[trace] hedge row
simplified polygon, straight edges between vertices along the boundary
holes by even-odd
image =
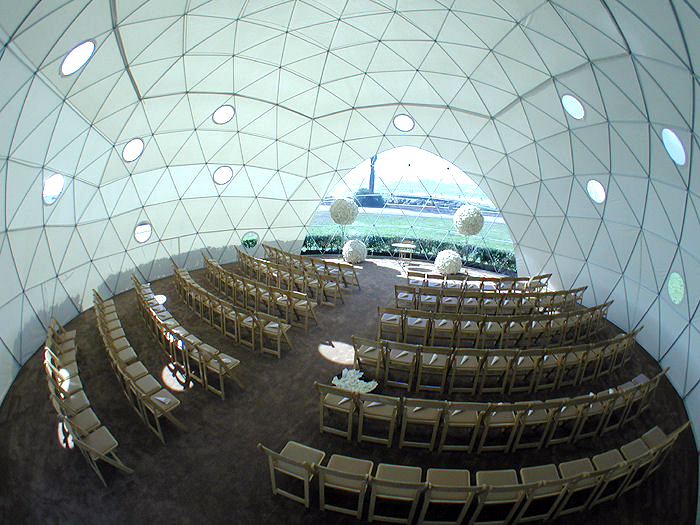
[[[502,250],[479,247],[473,245],[457,246],[434,240],[422,240],[371,235],[364,239],[369,255],[395,255],[395,249],[391,247],[391,243],[402,242],[416,244],[415,258],[433,260],[439,251],[446,249],[455,249],[469,266],[511,275],[517,274],[515,257],[514,253]],[[342,251],[343,242],[340,236],[320,235],[307,235],[301,250],[302,254],[315,254],[338,253]]]

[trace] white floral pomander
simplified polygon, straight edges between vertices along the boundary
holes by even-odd
[[[469,205],[463,205],[457,209],[453,217],[453,225],[458,232],[464,235],[477,235],[481,230],[484,223],[484,218],[479,208]]]
[[[341,225],[348,225],[354,222],[358,214],[358,207],[354,200],[343,198],[334,201],[330,208],[330,216],[335,223]]]
[[[342,250],[343,259],[350,264],[357,264],[362,262],[366,259],[367,253],[366,245],[362,241],[353,239],[346,242]]]
[[[375,380],[365,381],[361,379],[363,372],[356,369],[350,369],[344,368],[342,371],[341,377],[334,377],[332,380],[332,384],[340,388],[351,391],[365,393],[370,392],[376,388],[378,384]]]
[[[462,266],[462,261],[460,255],[453,250],[443,250],[437,254],[434,265],[437,272],[443,275],[455,274],[459,272]]]

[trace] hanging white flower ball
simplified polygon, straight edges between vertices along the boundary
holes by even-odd
[[[358,214],[358,207],[354,200],[343,198],[334,201],[330,208],[330,216],[335,223],[341,225],[348,225],[354,222]]]
[[[437,254],[434,265],[437,272],[443,275],[455,274],[459,272],[462,266],[462,261],[460,256],[455,250],[443,250]]]
[[[367,254],[367,249],[365,244],[361,241],[352,239],[346,242],[342,250],[343,259],[350,264],[355,264],[363,262],[366,258]]]
[[[460,233],[464,235],[477,235],[481,230],[484,223],[484,218],[479,208],[469,205],[463,205],[457,209],[453,217],[453,224],[455,229]]]

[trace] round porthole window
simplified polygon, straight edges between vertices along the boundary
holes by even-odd
[[[588,181],[586,189],[589,196],[593,201],[600,204],[604,202],[606,197],[606,193],[604,187],[598,180],[592,179]]]
[[[144,144],[142,139],[138,138],[134,138],[127,143],[124,147],[122,153],[122,157],[125,162],[131,162],[139,158],[142,153],[144,148]]]
[[[43,202],[47,205],[51,205],[58,199],[64,188],[65,181],[63,176],[59,174],[54,174],[45,181],[42,191]]]
[[[577,98],[572,95],[567,94],[561,97],[561,101],[562,105],[567,113],[573,118],[577,120],[583,119],[585,115],[585,111],[583,105]]]
[[[679,304],[683,300],[684,294],[684,282],[681,276],[676,271],[670,274],[667,285],[668,293],[670,298],[674,304]]]
[[[214,171],[213,175],[213,179],[216,184],[222,185],[228,183],[231,179],[233,175],[232,169],[228,166],[220,166]]]
[[[225,124],[231,121],[235,115],[235,110],[233,106],[229,105],[222,105],[213,113],[212,118],[215,123],[221,125]]]
[[[146,242],[150,237],[152,233],[152,227],[150,223],[146,222],[142,222],[137,225],[134,231],[134,237],[137,242],[142,243]]]
[[[258,234],[254,232],[247,232],[242,238],[242,245],[246,248],[252,248],[256,246],[259,240]]]
[[[67,76],[71,75],[79,70],[89,61],[93,54],[95,49],[95,43],[89,40],[74,47],[65,57],[60,66],[60,71],[63,76]]]
[[[667,152],[674,162],[679,165],[684,165],[686,161],[686,153],[683,145],[680,139],[674,131],[665,127],[662,131],[662,141]]]
[[[393,122],[394,126],[400,131],[404,132],[408,132],[413,129],[415,124],[413,118],[406,114],[399,114],[394,117]]]

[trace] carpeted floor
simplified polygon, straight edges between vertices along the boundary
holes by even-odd
[[[352,358],[350,337],[376,335],[376,306],[393,303],[393,283],[406,281],[395,262],[384,258],[365,262],[360,277],[362,289],[346,294],[344,306],[318,308],[319,325],[307,333],[295,328],[290,333],[294,347],[279,359],[259,355],[235,346],[232,341],[198,319],[177,296],[171,277],[153,283],[154,292],[167,295],[166,307],[183,326],[203,340],[241,360],[239,376],[246,386],[244,391],[229,381],[225,402],[198,386],[177,394],[182,403],[175,415],[189,427],[186,433],[165,421],[165,446],[142,424],[123,396],[99,338],[93,310],[84,313],[67,325],[77,330],[79,375],[96,414],[119,441],[118,455],[136,471],[129,476],[104,465],[103,471],[109,486],[105,489],[77,450],[63,450],[57,438],[57,420],[48,399],[40,351],[21,369],[0,408],[0,463],[4,472],[0,479],[0,523],[223,523],[246,524],[299,523],[357,523],[354,519],[339,514],[319,511],[316,484],[312,486],[312,509],[271,494],[266,460],[256,447],[258,441],[278,451],[290,439],[327,451],[382,462],[422,466],[480,469],[512,468],[564,461],[605,451],[636,438],[656,423],[668,432],[687,419],[682,402],[665,378],[649,412],[620,432],[566,446],[509,454],[485,453],[478,456],[455,452],[438,453],[346,441],[340,437],[318,432],[318,397],[312,387],[314,381],[329,383]],[[611,503],[601,505],[585,514],[560,519],[560,524],[694,524],[698,479],[697,456],[691,431],[682,434],[665,463],[645,484]],[[128,291],[114,298],[127,337],[151,373],[159,378],[165,362],[137,310],[134,291]],[[642,371],[651,376],[659,369],[657,363],[638,346],[630,366],[599,383],[529,396],[501,397],[505,400],[542,399],[579,394],[622,383]],[[199,270],[191,273],[200,284],[210,288]],[[377,392],[401,393],[380,386]]]

